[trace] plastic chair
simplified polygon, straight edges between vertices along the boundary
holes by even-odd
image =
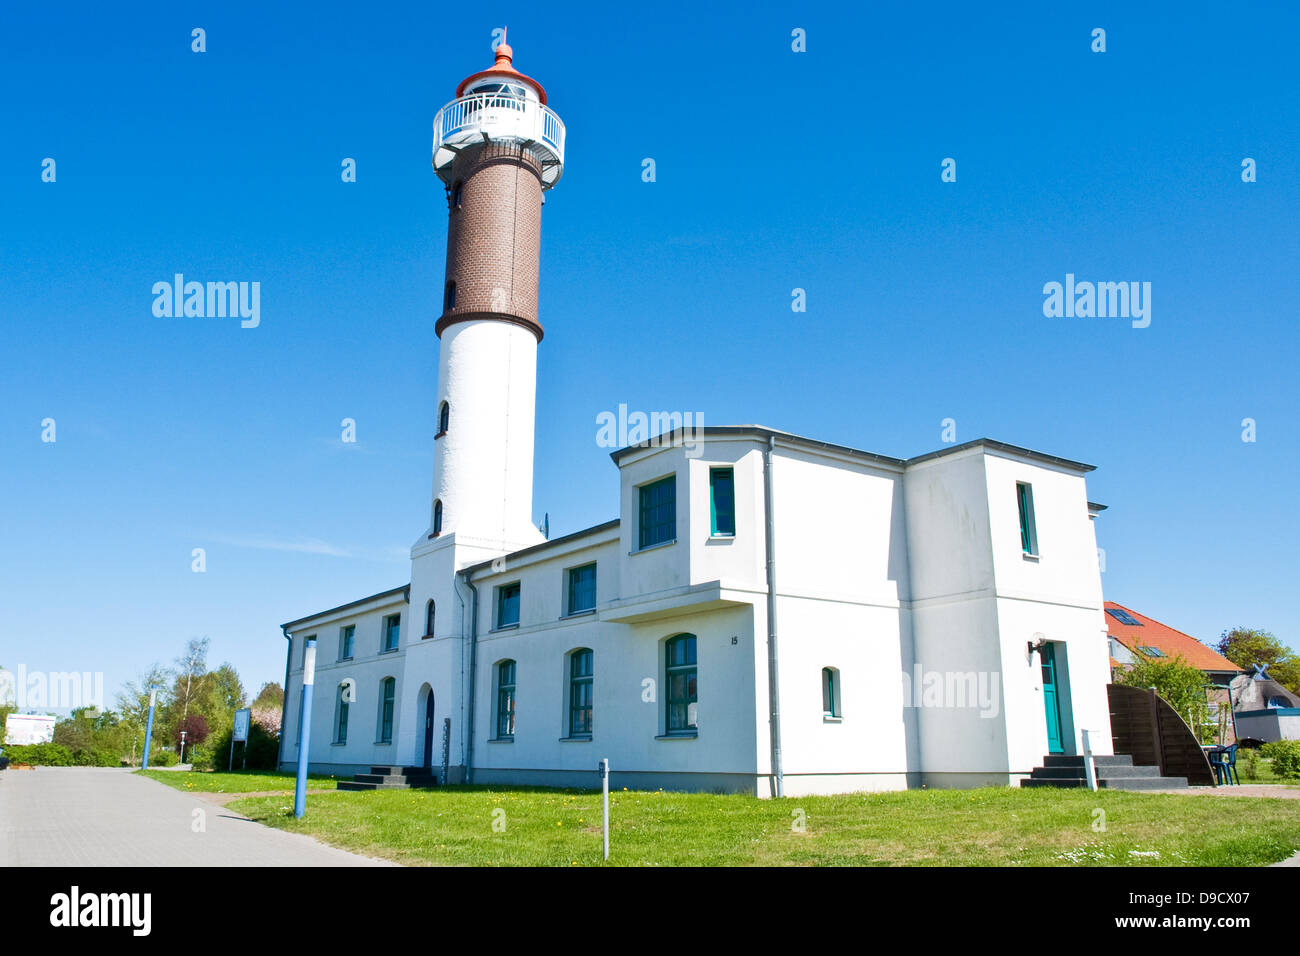
[[[1214,750],[1208,756],[1216,777],[1216,782],[1221,785],[1240,784],[1239,776],[1235,768],[1237,745],[1235,744],[1230,746]]]

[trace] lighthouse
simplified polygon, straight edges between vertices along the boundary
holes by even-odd
[[[496,50],[494,64],[460,82],[456,98],[441,109],[434,119],[433,168],[445,186],[448,209],[447,256],[440,315],[434,329],[440,340],[432,509],[429,538],[455,533],[460,543],[496,550],[509,550],[543,540],[532,519],[532,493],[537,347],[543,336],[538,305],[541,213],[544,193],[557,183],[563,172],[565,127],[548,105],[543,85],[513,68],[513,50],[503,41]]]

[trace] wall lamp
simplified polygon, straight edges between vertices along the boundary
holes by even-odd
[[[1030,640],[1027,644],[1027,657],[1032,660],[1032,657],[1035,652],[1040,652],[1048,642],[1046,638],[1041,634],[1034,634],[1035,640]]]

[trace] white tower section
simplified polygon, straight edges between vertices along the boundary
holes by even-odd
[[[506,552],[543,540],[533,522],[532,497],[537,346],[544,332],[537,318],[542,194],[557,182],[563,171],[564,125],[547,106],[543,86],[512,68],[512,48],[502,43],[493,66],[462,81],[457,98],[440,110],[434,122],[433,166],[448,190],[449,222],[443,310],[435,329],[441,340],[438,387],[438,432],[436,436],[430,538],[455,532],[458,542]]]

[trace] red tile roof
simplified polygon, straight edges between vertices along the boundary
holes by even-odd
[[[1221,671],[1238,672],[1242,669],[1195,638],[1152,619],[1130,608],[1112,601],[1105,601],[1105,609],[1118,609],[1126,612],[1141,623],[1141,627],[1125,624],[1109,614],[1105,615],[1109,635],[1136,653],[1143,653],[1138,649],[1142,646],[1156,647],[1169,658],[1181,655],[1188,663],[1204,671]]]

